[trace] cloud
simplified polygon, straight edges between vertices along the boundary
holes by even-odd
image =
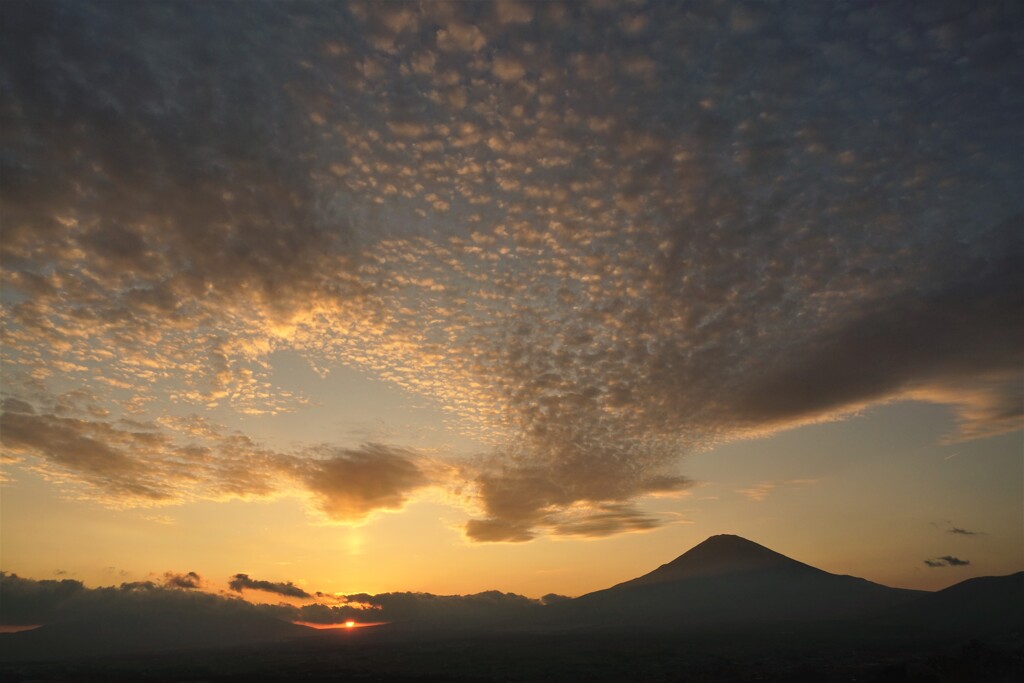
[[[166,572],[164,575],[164,586],[172,588],[187,589],[197,589],[202,587],[202,578],[195,572],[190,572],[185,574]]]
[[[3,625],[21,625],[45,623],[55,618],[63,604],[79,595],[86,590],[82,582],[70,579],[37,581],[20,577],[16,574],[0,572],[0,594],[4,607],[0,614]]]
[[[301,636],[305,631],[286,622],[288,611],[253,604],[238,598],[158,585],[149,581],[124,583],[119,586],[88,588],[77,582],[34,581],[11,574],[0,574],[0,586],[4,607],[0,615],[0,626],[42,625],[33,639],[23,643],[24,649],[18,656],[40,660],[177,650],[245,644]]]
[[[744,489],[738,489],[737,491],[752,500],[759,502],[765,500],[768,496],[778,485],[774,482],[762,482],[752,487]]]
[[[970,565],[970,561],[947,555],[941,557],[923,560],[928,567],[933,568],[946,567],[965,566]]]
[[[496,77],[503,81],[516,81],[524,76],[525,70],[521,62],[511,57],[496,57],[493,66],[493,72]]]
[[[483,48],[486,44],[487,40],[479,28],[473,25],[459,22],[453,22],[437,32],[437,44],[440,49],[446,51],[456,51],[475,52]]]
[[[494,4],[494,8],[498,21],[503,24],[518,24],[529,23],[533,18],[533,8],[529,3],[512,0],[500,0]]]
[[[108,422],[4,411],[0,416],[0,439],[7,458],[34,457],[33,466],[64,485],[83,484],[91,497],[109,504],[146,506],[174,504],[199,499],[249,498],[294,495],[311,496],[319,510],[335,521],[360,521],[375,510],[399,508],[411,493],[433,481],[423,459],[408,450],[372,444],[350,449],[319,445],[288,453],[268,449],[244,435],[223,433],[206,422],[193,419],[164,421],[187,439],[183,442],[153,426],[135,425],[133,429],[122,429]]]
[[[306,485],[316,497],[320,509],[331,518],[342,521],[359,520],[374,510],[400,507],[412,491],[427,484],[427,477],[417,464],[415,456],[409,451],[376,444],[369,444],[360,449],[321,448],[316,450],[317,457],[307,462],[304,477]]]
[[[477,477],[478,493],[487,517],[468,521],[465,528],[467,538],[478,541],[522,542],[532,539],[539,528],[556,535],[600,537],[628,531],[646,531],[661,525],[662,519],[644,513],[632,506],[614,502],[624,483],[613,469],[605,480],[600,477],[600,462],[595,460],[590,476],[576,477],[574,488],[558,486],[556,482],[567,481],[566,477],[545,470],[519,468],[488,472]],[[693,483],[684,477],[655,476],[637,478],[629,497],[687,489]]]
[[[629,531],[644,531],[653,529],[661,525],[661,521],[656,517],[642,512],[631,506],[620,504],[604,504],[597,506],[596,510],[582,515],[574,519],[560,521],[552,529],[553,533],[560,535],[595,537],[602,537]]]
[[[35,413],[33,406],[29,403],[16,398],[6,398],[0,405],[0,410],[7,412],[18,414],[28,414],[30,415]]]
[[[300,444],[286,453],[203,423],[220,410],[243,416],[304,410],[307,400],[275,385],[274,353],[295,351],[321,372],[348,366],[442,405],[455,428],[494,447],[459,467],[472,540],[523,541],[544,533],[589,535],[646,530],[661,521],[638,506],[644,495],[687,486],[681,459],[698,447],[842,417],[870,404],[919,399],[953,407],[957,440],[1019,430],[1024,416],[1020,369],[1024,347],[1019,122],[1024,113],[1007,51],[1020,20],[1005,9],[959,23],[955,37],[928,28],[896,5],[874,7],[870,23],[849,8],[791,6],[771,13],[707,3],[619,7],[501,4],[254,6],[242,19],[226,4],[17,3],[6,8],[0,52],[11,131],[3,163],[4,446],[25,467],[43,468],[61,486],[79,484],[113,506],[301,494],[333,519],[357,521],[376,509],[396,509],[437,479],[423,460],[394,445]]]
[[[0,625],[44,624],[65,622],[120,623],[144,613],[150,621],[159,624],[201,623],[226,617],[240,617],[239,625],[271,617],[275,619],[308,623],[335,624],[351,619],[363,622],[416,622],[435,625],[444,624],[463,627],[484,621],[499,622],[536,613],[547,602],[555,601],[559,596],[546,596],[542,602],[514,594],[489,591],[476,594],[443,596],[424,593],[353,594],[333,597],[332,604],[314,601],[313,597],[290,582],[277,583],[253,580],[243,573],[232,578],[232,590],[253,589],[311,601],[301,606],[283,603],[257,605],[236,597],[206,593],[199,590],[181,590],[174,586],[146,582],[124,583],[116,587],[87,588],[79,581],[38,581],[4,573],[0,575],[0,593],[4,601],[4,610],[0,614]]]
[[[1024,324],[1014,312],[1020,310],[1024,280],[1019,264],[1024,255],[1024,216],[1018,216],[997,227],[987,238],[992,244],[990,253],[972,262],[969,255],[951,274],[936,277],[933,291],[890,292],[861,314],[840,322],[838,326],[807,337],[801,353],[794,353],[791,365],[783,363],[750,384],[738,401],[738,416],[761,423],[797,418],[899,394],[926,384],[959,381],[963,378],[983,378],[994,373],[1011,379],[1011,367],[1021,359]],[[1009,392],[1001,402],[1011,417],[1021,413],[1017,395],[1010,387],[994,389]],[[934,268],[950,267],[941,261]]]
[[[303,598],[311,598],[311,595],[291,582],[273,582],[262,580],[251,579],[247,574],[240,573],[233,576],[228,584],[230,589],[237,592],[241,592],[245,589],[256,590],[277,594],[288,597]]]
[[[751,500],[759,502],[764,500],[776,489],[781,486],[789,488],[805,486],[817,483],[817,480],[807,479],[793,479],[795,480],[777,481],[762,481],[751,487],[743,489],[737,489],[737,492],[742,494]]]
[[[345,604],[331,606],[320,604],[307,605],[297,609],[292,618],[297,621],[311,623],[340,623],[350,619],[360,621],[417,622],[431,624],[446,624],[464,626],[483,621],[499,622],[536,613],[542,606],[542,602],[515,594],[496,591],[487,591],[477,594],[444,596],[425,593],[411,593],[355,594],[344,596]]]
[[[5,412],[0,417],[0,442],[13,453],[39,453],[61,467],[77,473],[115,496],[154,501],[170,498],[168,482],[148,471],[140,460],[127,454],[126,449],[151,448],[155,437],[151,434],[118,431],[103,423],[45,415]]]
[[[948,528],[947,533],[966,536],[971,536],[984,535],[986,532],[968,530],[953,526],[955,527]]]

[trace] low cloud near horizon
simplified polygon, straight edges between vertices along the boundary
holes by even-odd
[[[970,561],[958,558],[954,556],[948,555],[940,557],[928,559],[924,560],[924,564],[931,568],[951,567],[966,566],[970,565]]]
[[[1020,18],[1009,5],[957,8],[958,3],[794,4],[773,11],[748,3],[548,4],[245,3],[131,3],[42,1],[3,3],[0,84],[11,131],[1,164],[4,391],[0,430],[7,465],[40,471],[56,485],[114,507],[296,495],[329,520],[354,523],[441,486],[467,508],[470,540],[520,542],[545,534],[593,537],[650,530],[665,522],[640,506],[644,496],[678,493],[690,486],[682,459],[695,449],[848,415],[868,405],[915,399],[950,406],[956,424],[950,442],[1008,433],[1024,425],[1024,201],[1023,96],[1012,55],[1019,46]],[[309,398],[275,385],[272,355],[291,350],[320,372],[349,367],[441,405],[458,428],[492,446],[477,458],[446,462],[397,444],[301,443],[286,452],[216,425],[216,414],[276,415],[309,407]]]
[[[492,620],[531,613],[545,605],[565,598],[553,594],[537,600],[514,594],[491,591],[468,595],[436,595],[425,593],[396,593],[339,595],[315,597],[290,582],[256,581],[241,573],[232,578],[232,590],[251,589],[274,593],[287,597],[309,599],[306,605],[278,604],[255,604],[234,595],[206,593],[169,581],[162,585],[147,581],[123,583],[118,586],[91,588],[76,580],[35,580],[0,572],[0,594],[4,607],[0,614],[0,626],[20,626],[114,618],[139,612],[142,607],[155,619],[164,614],[183,614],[195,619],[226,616],[271,617],[285,621],[338,625],[350,619],[365,623],[415,620],[425,622],[466,624],[478,620]],[[168,572],[166,576],[197,576],[191,572],[185,575]]]
[[[973,536],[986,535],[985,532],[979,531],[974,531],[961,528],[957,527],[952,527],[947,530],[947,533],[956,535],[969,536]]]
[[[231,590],[241,593],[242,591],[247,589],[273,593],[287,597],[304,598],[311,598],[312,595],[291,582],[273,582],[262,580],[251,579],[247,574],[240,573],[231,577],[228,585]]]

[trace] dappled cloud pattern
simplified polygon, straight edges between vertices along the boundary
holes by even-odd
[[[376,509],[397,508],[428,485],[457,486],[473,516],[465,531],[474,540],[522,541],[541,533],[594,536],[653,528],[661,522],[636,506],[643,496],[685,490],[679,456],[714,443],[841,416],[873,403],[912,398],[950,405],[959,423],[951,439],[980,438],[1021,427],[1022,296],[1022,92],[1010,73],[1021,50],[1020,12],[1010,4],[655,3],[138,3],[38,2],[3,7],[3,244],[4,449],[8,457],[116,505],[295,494],[335,520],[359,520]],[[319,373],[350,366],[444,405],[454,427],[490,445],[488,452],[448,470],[394,445],[307,444],[283,453],[211,425],[208,411],[269,414],[302,409],[308,399],[273,386],[269,355],[285,348],[302,354]]]

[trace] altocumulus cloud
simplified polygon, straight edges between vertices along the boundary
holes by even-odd
[[[295,350],[321,370],[350,365],[440,402],[467,432],[495,444],[491,452],[457,466],[475,516],[465,530],[475,540],[526,541],[539,533],[595,535],[650,529],[662,521],[636,507],[643,496],[686,489],[679,458],[694,447],[838,417],[871,403],[910,398],[952,405],[958,422],[951,439],[978,438],[1021,427],[1024,320],[1020,121],[1024,104],[1012,57],[1022,52],[1019,12],[1008,5],[969,8],[955,2],[872,6],[638,3],[617,7],[528,3],[326,4],[141,3],[17,2],[3,4],[2,85],[11,131],[2,162],[5,391],[3,437],[9,455],[115,505],[297,494],[332,518],[350,520],[402,504],[438,477],[422,459],[397,447],[308,444],[286,453],[202,426],[207,410],[267,415],[302,408],[306,399],[273,386],[270,358],[275,351]],[[164,413],[172,402],[198,413],[189,423]]]

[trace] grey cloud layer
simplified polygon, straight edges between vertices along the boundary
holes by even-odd
[[[405,621],[414,620],[426,623],[444,623],[465,626],[484,620],[495,621],[528,614],[561,597],[552,595],[539,602],[520,595],[490,591],[477,594],[444,596],[422,593],[355,594],[344,596],[332,596],[326,601],[312,601],[302,606],[256,604],[228,595],[216,595],[182,588],[171,582],[161,585],[150,582],[125,583],[115,587],[88,588],[76,580],[34,580],[0,572],[0,593],[4,601],[4,609],[0,616],[0,625],[31,625],[77,621],[117,620],[127,615],[137,615],[141,606],[157,624],[167,615],[185,615],[197,619],[234,615],[252,618],[261,615],[286,620],[325,624],[338,624],[350,619],[362,622]],[[289,582],[254,581],[240,573],[231,581],[245,588],[255,588],[289,597],[313,600],[311,596]]]
[[[12,379],[5,415],[16,447],[103,486],[110,496],[171,501],[194,460],[219,473],[209,496],[275,490],[282,475],[335,516],[398,505],[427,479],[407,453],[313,446],[300,454],[272,454],[249,441],[192,433],[163,429],[144,437],[111,427],[117,419],[158,420],[167,401],[198,411],[224,406],[251,413],[301,409],[304,398],[276,390],[269,378],[269,354],[295,348],[320,370],[348,364],[443,403],[467,431],[494,444],[493,453],[464,466],[482,514],[466,528],[478,540],[526,540],[540,532],[593,535],[648,529],[660,522],[628,503],[639,496],[685,488],[678,456],[718,440],[832,417],[876,401],[913,397],[954,405],[960,439],[1005,432],[1021,426],[1022,296],[1023,96],[1014,67],[1024,56],[1021,10],[1009,3],[836,6],[826,3],[638,3],[612,9],[583,4],[178,3],[163,5],[5,3],[4,88],[4,348]],[[266,475],[252,479],[239,464],[255,451]],[[53,397],[85,388],[93,392],[58,411]]]

